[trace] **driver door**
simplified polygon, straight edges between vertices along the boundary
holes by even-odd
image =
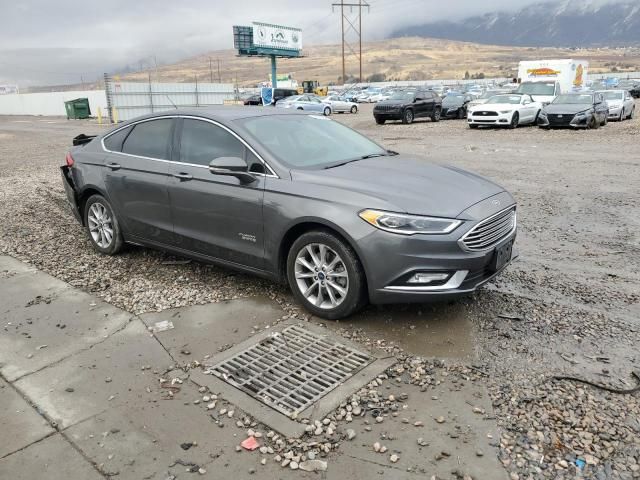
[[[178,152],[170,168],[169,193],[176,246],[182,249],[214,258],[259,269],[263,269],[264,257],[263,214],[262,209],[265,177],[260,169],[262,165],[235,135],[219,124],[202,119],[185,118],[179,120],[177,135]],[[255,182],[243,185],[237,177],[213,174],[208,166],[211,161],[221,157],[238,157],[247,161],[249,171],[256,171]]]
[[[533,102],[533,100],[528,94],[521,99],[520,115],[520,119],[528,121],[533,121],[537,112],[537,104]]]

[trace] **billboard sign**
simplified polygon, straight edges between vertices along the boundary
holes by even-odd
[[[253,22],[253,45],[259,47],[271,48],[275,49],[300,51],[302,48],[302,40],[301,29],[258,22]]]

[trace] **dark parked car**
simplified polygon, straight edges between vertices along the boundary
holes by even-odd
[[[543,128],[559,128],[566,127],[591,129],[606,125],[608,120],[609,108],[601,93],[593,92],[581,93],[562,94],[558,96],[549,104],[543,108],[538,117],[538,125]]]
[[[640,81],[636,80],[623,80],[614,88],[621,89],[625,90],[629,92],[633,98],[640,98]]]
[[[156,113],[127,122],[96,138],[78,136],[61,171],[68,200],[75,217],[83,224],[94,249],[101,253],[113,256],[127,243],[162,249],[195,259],[234,268],[289,284],[297,300],[315,315],[334,319],[349,315],[367,303],[420,302],[470,293],[502,271],[515,256],[516,210],[514,198],[500,186],[487,179],[452,166],[433,164],[420,157],[392,152],[336,121],[314,114],[263,107],[214,107]]]
[[[298,91],[295,89],[275,88],[273,91],[272,105],[275,105],[276,102],[284,98],[290,97],[291,96],[298,95]]]
[[[257,94],[248,97],[243,101],[244,105],[262,105],[262,99],[261,95]]]
[[[400,120],[406,124],[410,124],[417,118],[427,117],[436,122],[440,120],[442,108],[442,99],[433,91],[419,89],[417,90],[399,90],[393,93],[389,99],[384,101],[378,102],[374,108],[373,114],[377,124],[383,124],[388,120]]]
[[[461,94],[448,94],[442,101],[442,109],[441,118],[451,118],[464,119],[467,115],[467,106],[472,99],[469,95]]]

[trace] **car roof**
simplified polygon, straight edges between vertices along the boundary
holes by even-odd
[[[121,125],[137,122],[141,120],[167,116],[195,116],[223,122],[255,117],[271,115],[282,115],[301,114],[297,111],[292,111],[285,109],[276,109],[271,106],[266,106],[262,107],[256,106],[251,107],[230,105],[217,105],[215,106],[184,108],[178,108],[141,116],[127,121]]]

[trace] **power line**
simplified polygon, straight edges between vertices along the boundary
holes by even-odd
[[[336,7],[340,7],[341,21],[342,66],[342,82],[346,84],[346,49],[350,50],[350,54],[356,57],[359,63],[359,82],[362,82],[362,8],[366,7],[368,12],[370,6],[366,0],[358,0],[358,3],[345,3],[345,0],[340,0],[340,3],[332,3],[332,13]],[[358,48],[357,53],[352,44],[348,39],[351,31],[357,36]],[[354,7],[357,7],[357,15],[353,16]],[[348,11],[345,11],[345,7],[348,7]]]

